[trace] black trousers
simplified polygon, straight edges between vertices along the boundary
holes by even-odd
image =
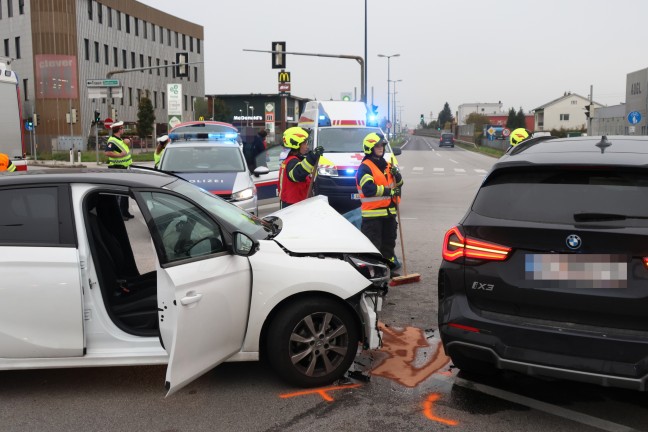
[[[117,199],[120,209],[122,216],[126,216],[130,215],[129,208],[129,197],[119,196]],[[111,169],[127,169],[127,167],[120,165],[109,165],[108,168]]]
[[[395,249],[397,234],[397,229],[398,225],[395,217],[381,217],[369,218],[363,217],[361,227],[362,233],[373,243],[383,256],[385,258],[391,260],[395,257]]]

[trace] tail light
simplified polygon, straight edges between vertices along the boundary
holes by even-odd
[[[646,267],[647,269],[648,267],[648,257],[644,257],[643,260],[644,264]]]
[[[456,225],[445,234],[442,255],[446,261],[454,261],[462,257],[476,259],[491,261],[502,261],[507,259],[509,253],[512,249],[508,247],[497,244],[463,236]],[[645,264],[648,259],[648,257],[644,259]]]

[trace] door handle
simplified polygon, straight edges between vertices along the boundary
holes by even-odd
[[[194,291],[187,292],[187,296],[183,297],[180,301],[182,305],[189,305],[197,302],[200,301],[203,295]]]

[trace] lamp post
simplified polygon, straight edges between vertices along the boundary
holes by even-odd
[[[246,128],[248,125],[249,109],[249,101],[244,101],[244,102],[246,105]]]
[[[387,103],[387,119],[391,122],[390,117],[391,119],[390,112],[390,59],[393,57],[398,57],[401,55],[399,54],[394,54],[390,55],[378,54],[378,57],[382,57],[387,58],[388,68],[388,75],[387,79],[388,85],[387,94],[388,98]],[[390,128],[389,127],[387,132],[389,137],[390,130]]]
[[[398,82],[402,82],[402,78],[398,80],[392,80],[394,93],[393,91],[393,112],[392,110],[393,118],[392,125],[394,129],[394,134],[395,134],[397,130],[396,125],[397,118],[396,107],[396,83]]]
[[[242,115],[242,109],[239,109],[240,115],[240,117],[244,117]],[[242,126],[242,120],[239,121],[240,126]]]
[[[250,110],[252,111],[252,125],[254,128],[254,107],[252,106],[250,106]]]

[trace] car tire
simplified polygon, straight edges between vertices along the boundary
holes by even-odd
[[[359,331],[357,322],[354,318],[353,312],[340,301],[321,297],[313,297],[299,300],[287,305],[276,313],[268,328],[266,343],[267,360],[278,375],[291,384],[301,387],[316,387],[329,384],[342,377],[351,365],[356,355],[359,341]]]

